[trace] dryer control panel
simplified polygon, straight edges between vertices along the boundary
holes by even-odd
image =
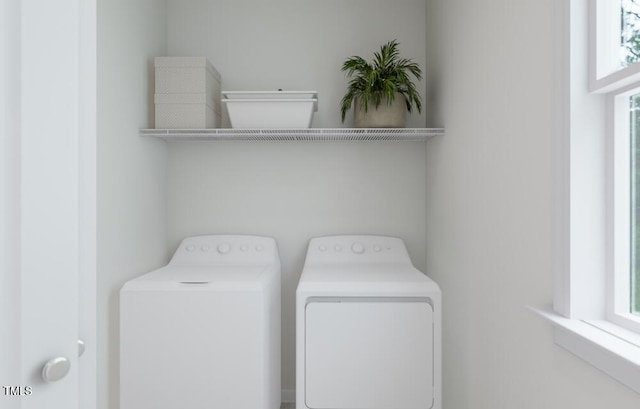
[[[246,235],[206,235],[185,238],[179,246],[169,264],[176,265],[207,265],[224,263],[225,265],[270,264],[279,262],[277,246],[275,240],[269,237]]]
[[[305,264],[324,263],[411,263],[404,241],[399,238],[387,236],[365,235],[339,235],[335,236],[328,236],[315,238],[310,241],[306,258]]]

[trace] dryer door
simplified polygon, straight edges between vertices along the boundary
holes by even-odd
[[[354,409],[358,408],[379,409],[427,409],[433,406],[433,345],[433,308],[429,299],[417,298],[352,298],[311,298],[306,306],[305,317],[305,399],[307,407],[314,409]]]

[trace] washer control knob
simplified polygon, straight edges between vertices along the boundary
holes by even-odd
[[[361,243],[357,242],[351,246],[352,251],[357,254],[363,254],[365,250],[364,246]]]
[[[231,245],[230,244],[225,242],[226,243],[222,243],[217,246],[217,251],[221,254],[225,254],[229,253],[231,249]]]
[[[382,247],[379,245],[375,245],[374,248],[373,248],[375,252],[380,252],[382,251]]]
[[[240,250],[243,252],[245,252],[250,248],[246,245],[242,245],[240,248]]]
[[[190,252],[194,250],[195,248],[195,246],[191,245],[187,245],[189,246],[186,246],[185,250],[188,252]]]
[[[204,252],[208,252],[210,250],[210,246],[206,244],[205,244],[201,246],[201,251]]]
[[[318,249],[322,252],[325,252],[327,249],[327,247],[323,245],[320,245]]]
[[[264,246],[259,244],[258,245],[257,244],[255,248],[256,250],[256,251],[260,252],[264,250]]]
[[[342,250],[343,249],[341,245],[336,245],[335,244],[334,249],[337,252],[341,252]]]

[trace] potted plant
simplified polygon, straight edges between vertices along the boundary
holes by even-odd
[[[354,127],[404,127],[405,114],[407,110],[411,112],[414,106],[421,112],[422,104],[420,95],[410,77],[412,75],[419,81],[422,77],[422,72],[418,65],[409,59],[399,57],[398,42],[393,40],[381,46],[380,51],[374,53],[374,60],[370,63],[358,56],[353,56],[344,62],[342,69],[350,79],[347,92],[341,100],[341,111],[343,123],[347,113],[354,103]]]

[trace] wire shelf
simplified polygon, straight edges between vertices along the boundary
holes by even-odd
[[[150,136],[160,138],[170,142],[187,141],[247,141],[251,142],[272,141],[392,141],[425,141],[435,136],[444,135],[444,129],[440,128],[310,128],[296,129],[284,128],[282,129],[143,129],[139,131],[142,136]]]

